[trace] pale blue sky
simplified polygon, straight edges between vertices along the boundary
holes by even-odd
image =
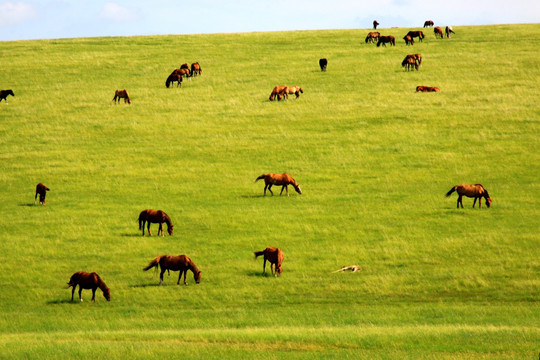
[[[370,28],[373,20],[378,19],[381,28],[398,27],[421,27],[425,20],[431,19],[438,25],[474,25],[540,22],[540,0],[356,0],[250,0],[128,0],[93,0],[0,0],[0,41],[10,40],[137,35],[215,33],[293,30]]]

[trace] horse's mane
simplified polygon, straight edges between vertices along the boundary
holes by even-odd
[[[171,225],[171,220],[169,216],[164,212],[163,211],[164,220],[168,227],[169,226]]]
[[[483,185],[479,184],[475,184],[475,186],[479,186],[483,189],[484,193],[485,194],[483,194],[485,198],[489,198],[490,197],[487,190]]]
[[[106,286],[106,284],[105,283],[98,274],[94,273],[97,281],[98,286],[103,292],[111,290]]]
[[[200,272],[198,268],[194,262],[190,259],[189,260],[188,264],[189,266],[189,267],[194,274],[196,274]]]

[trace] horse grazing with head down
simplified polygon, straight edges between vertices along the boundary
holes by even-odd
[[[201,75],[202,74],[202,70],[198,62],[196,62],[191,64],[191,76]]]
[[[395,46],[395,40],[394,36],[380,36],[378,42],[377,41],[377,46],[378,48],[381,44],[386,47],[386,43],[390,43],[391,46]]]
[[[267,248],[261,251],[254,252],[255,258],[256,260],[258,256],[264,255],[263,270],[263,274],[265,274],[266,261],[269,261],[271,265],[271,269],[272,275],[276,276],[281,275],[282,271],[282,263],[284,259],[284,255],[280,248],[271,247],[267,247]],[[275,268],[275,274],[274,271],[274,266]]]
[[[199,285],[201,278],[201,272],[192,260],[188,256],[184,255],[175,256],[171,255],[163,255],[157,257],[148,264],[149,265],[142,269],[146,271],[154,267],[158,268],[158,264],[161,270],[160,275],[160,280],[159,285],[163,284],[163,275],[165,271],[180,271],[178,280],[176,285],[178,285],[183,273],[184,275],[184,285],[187,285],[186,281],[187,269],[193,272],[195,282]]]
[[[8,103],[7,100],[7,96],[10,95],[15,96],[12,90],[10,89],[6,89],[8,90],[0,90],[0,103],[3,100],[5,100],[6,104]]]
[[[83,289],[92,289],[92,301],[95,302],[95,293],[98,287],[102,290],[103,294],[107,301],[110,301],[110,290],[103,281],[98,274],[94,272],[90,273],[80,271],[73,274],[70,279],[68,283],[68,288],[72,286],[72,296],[71,301],[73,301],[74,294],[76,286],[79,285],[79,298],[82,303],[83,300],[81,295]]]
[[[286,85],[282,85],[280,86],[275,86],[269,98],[270,101],[273,101],[276,96],[278,101],[281,100],[284,95],[285,92],[287,87]]]
[[[36,204],[36,200],[38,195],[39,195],[39,202],[41,205],[45,205],[45,202],[46,192],[51,190],[48,187],[41,183],[40,183],[36,185],[35,200],[34,205]]]
[[[123,89],[119,89],[115,91],[115,95],[113,99],[116,105],[117,101],[116,101],[117,99],[119,103],[121,98],[123,98],[125,103],[131,104],[131,100],[127,91],[128,90]]]
[[[414,41],[412,37],[408,35],[407,35],[402,39],[404,39],[407,46],[410,45],[414,45]]]
[[[442,39],[444,37],[443,32],[441,28],[437,26],[438,27],[434,27],[434,33],[436,38],[440,38]]]
[[[139,230],[142,230],[142,234],[144,237],[144,229],[146,221],[147,223],[147,228],[150,237],[152,235],[150,231],[150,223],[159,223],[159,227],[157,235],[159,236],[161,231],[161,235],[164,236],[163,227],[163,223],[167,223],[167,230],[169,235],[173,235],[173,225],[170,218],[166,213],[161,210],[146,209],[141,212],[138,219],[139,223]]]
[[[168,89],[170,85],[172,85],[173,82],[177,82],[177,87],[181,86],[182,80],[182,76],[175,71],[174,70],[168,77],[165,84]]]
[[[265,196],[267,188],[273,196],[273,193],[270,188],[274,185],[281,185],[282,187],[280,194],[280,196],[285,188],[287,196],[289,196],[288,185],[291,184],[294,188],[297,193],[302,194],[302,191],[299,185],[291,176],[286,173],[280,174],[268,173],[270,174],[263,174],[258,177],[255,181],[256,182],[261,179],[264,179],[265,183],[264,194]]]
[[[374,43],[378,40],[381,35],[380,36],[380,32],[375,31],[373,32],[369,32],[366,37],[365,39],[365,43]]]
[[[327,66],[328,62],[329,61],[325,58],[322,58],[319,60],[319,64],[321,71],[326,71]]]
[[[289,94],[295,94],[295,95],[297,99],[300,95],[300,93],[303,93],[303,89],[301,87],[297,86],[287,86],[283,92],[282,90],[282,95],[286,96],[287,100]]]
[[[492,201],[489,195],[487,190],[480,184],[470,185],[472,184],[463,184],[455,186],[446,193],[446,197],[448,197],[454,192],[458,192],[457,208],[459,209],[460,203],[463,209],[462,197],[465,196],[472,198],[474,198],[473,207],[474,209],[477,199],[479,202],[479,208],[481,208],[481,200],[483,196],[485,198],[487,207],[490,208]]]
[[[418,70],[419,66],[415,59],[408,56],[406,56],[404,60],[402,62],[402,67],[406,68],[407,71],[411,71],[409,70],[414,69]]]
[[[426,27],[430,27],[434,26],[434,22],[432,20],[429,20],[425,21],[425,22],[423,27],[426,28]]]
[[[451,34],[455,34],[455,32],[453,30],[452,26],[446,26],[445,31],[447,38],[450,38],[451,36]]]
[[[439,92],[440,90],[439,88],[435,87],[421,86],[417,86],[416,88],[416,92]]]
[[[421,31],[409,31],[406,35],[406,36],[410,36],[411,38],[418,37],[421,43],[424,37],[425,37],[423,32]]]

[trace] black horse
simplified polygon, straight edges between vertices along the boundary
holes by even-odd
[[[10,95],[15,96],[12,90],[10,89],[6,90],[0,90],[0,103],[1,101],[1,100],[5,100],[6,103],[8,103],[7,100],[7,96]]]
[[[321,71],[326,71],[327,65],[328,62],[326,58],[321,58],[319,61],[319,66],[320,64]]]

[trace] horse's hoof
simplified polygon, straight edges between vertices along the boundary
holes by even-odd
[[[83,302],[83,299],[81,297],[80,301]]]

